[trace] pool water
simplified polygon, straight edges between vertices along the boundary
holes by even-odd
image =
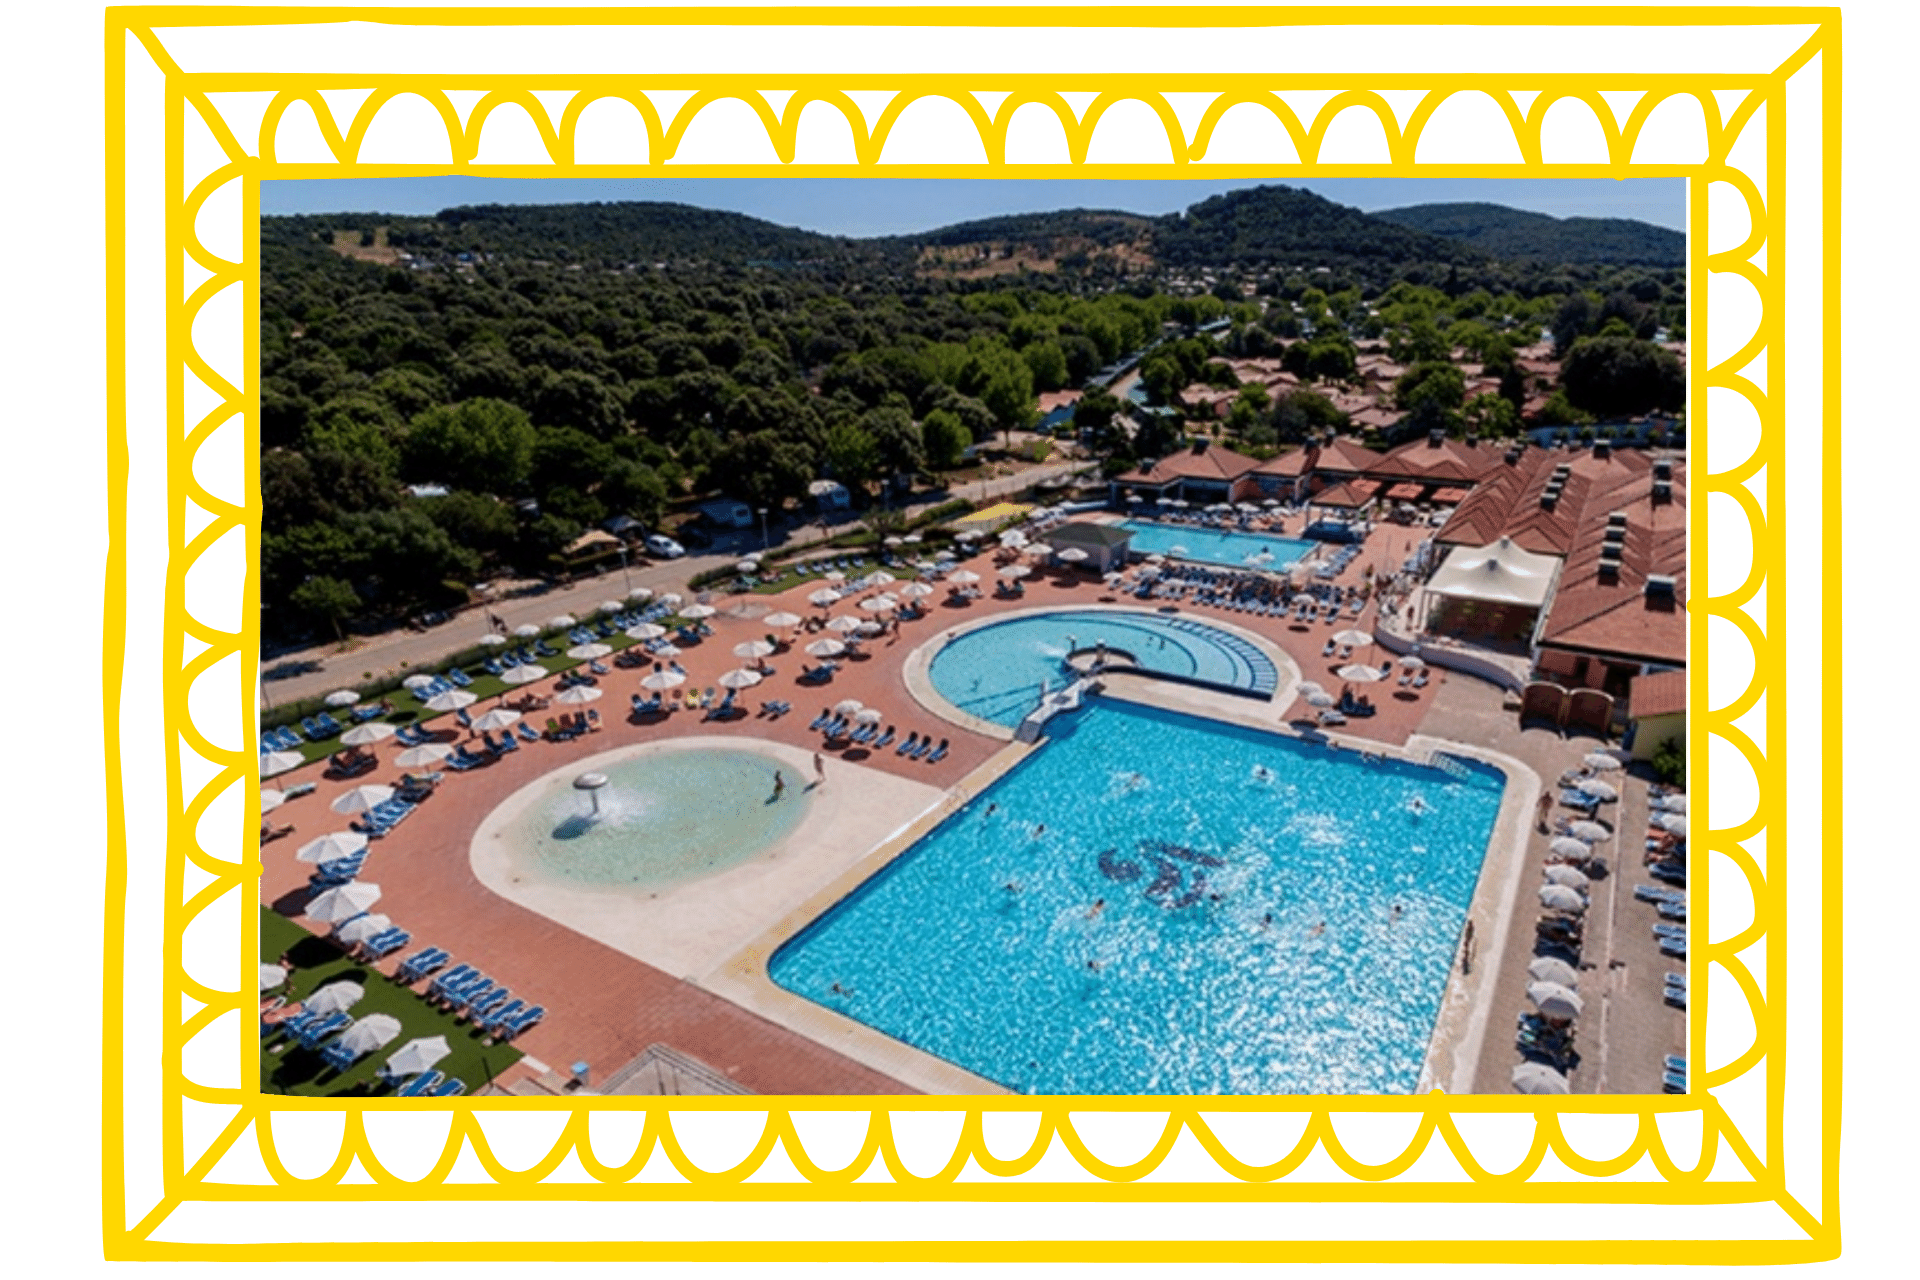
[[[1159,553],[1180,559],[1236,568],[1284,569],[1304,558],[1318,546],[1315,542],[1273,535],[1213,529],[1190,525],[1127,520],[1120,525],[1132,532],[1131,551],[1140,555]]]
[[[752,751],[688,749],[646,754],[604,767],[609,784],[597,792],[598,814],[591,796],[572,787],[573,771],[554,775],[502,829],[516,873],[566,886],[661,888],[697,879],[750,860],[789,835],[803,820],[811,800],[792,767]],[[783,769],[788,786],[777,801],[772,800],[775,771]]]
[[[1012,728],[1039,704],[1042,682],[1057,690],[1074,678],[1063,666],[1070,647],[1091,648],[1104,640],[1109,648],[1131,656],[1143,669],[1163,675],[1259,695],[1271,695],[1277,687],[1278,671],[1273,661],[1253,643],[1226,630],[1187,618],[1139,610],[1059,610],[1000,621],[956,636],[933,656],[928,676],[937,692],[957,708],[994,723]]]
[[[782,947],[769,965],[775,983],[1017,1092],[1032,1094],[1411,1093],[1417,1080],[1505,785],[1500,772],[1464,761],[1448,771],[1397,762],[1372,763],[1293,739],[1103,699],[1071,718],[1036,752]]]

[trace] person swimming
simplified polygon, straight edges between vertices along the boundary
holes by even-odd
[[[1105,903],[1104,898],[1099,898],[1087,912],[1085,918],[1089,920],[1097,918],[1105,908]]]
[[[1405,807],[1409,813],[1415,816],[1422,816],[1433,811],[1433,806],[1421,796],[1416,795],[1409,799]]]
[[[1316,937],[1322,936],[1326,930],[1326,922],[1321,920],[1314,925],[1309,931],[1309,936]]]

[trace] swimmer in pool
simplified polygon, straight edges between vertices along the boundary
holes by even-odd
[[[1037,825],[1033,833],[1034,838],[1038,838],[1045,835],[1046,831],[1046,824],[1042,823]]]
[[[1309,932],[1309,936],[1318,937],[1324,934],[1326,929],[1326,924],[1323,919],[1315,925]]]
[[[991,817],[997,810],[997,802],[992,802],[986,809],[983,817]]]
[[[1097,971],[1100,967],[1100,963],[1096,960],[1089,960],[1087,966],[1091,970]]]
[[[833,994],[842,995],[848,994],[841,984],[836,981],[831,985],[830,989]]]
[[[1018,893],[1023,891],[1021,883],[1017,881],[1009,881],[1003,887],[1006,892]]]
[[[1432,806],[1422,797],[1416,795],[1408,801],[1406,807],[1409,812],[1417,817],[1432,811]]]
[[[1390,919],[1396,921],[1403,915],[1403,908],[1400,904],[1396,903],[1391,907]]]
[[[1104,909],[1105,903],[1103,898],[1097,900],[1086,914],[1086,918],[1090,920],[1096,918]]]

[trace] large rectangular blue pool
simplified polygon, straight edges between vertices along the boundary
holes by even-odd
[[[1361,758],[1289,738],[1103,699],[1057,728],[1045,745],[783,946],[769,964],[775,983],[1015,1091],[1033,1094],[1411,1093],[1417,1079],[1505,787],[1502,773],[1465,761],[1455,771]]]
[[[1311,541],[1280,536],[1138,520],[1124,520],[1120,525],[1133,533],[1131,551],[1142,555],[1157,553],[1180,559],[1236,568],[1283,570],[1307,556],[1318,545]]]

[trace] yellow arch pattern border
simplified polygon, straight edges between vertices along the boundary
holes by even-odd
[[[186,1201],[381,1200],[918,1200],[1778,1204],[1805,1233],[1804,1241],[1597,1241],[1581,1251],[1591,1261],[1792,1261],[1837,1255],[1838,835],[1824,849],[1823,1204],[1800,1205],[1783,1174],[1785,927],[1783,793],[1783,371],[1782,201],[1786,82],[1817,55],[1823,58],[1826,225],[1836,226],[1838,18],[1832,10],[1574,10],[1526,23],[1811,22],[1818,32],[1787,64],[1748,76],[1381,76],[1364,85],[1316,76],[1144,75],[814,77],[643,76],[341,77],[181,71],[155,28],[347,19],[349,11],[122,10],[108,14],[110,548],[105,681],[110,810],[104,1143],[108,1257],[271,1258],[269,1247],[164,1244],[154,1231]],[[1693,611],[1693,646],[1702,654],[1710,617],[1729,621],[1753,648],[1754,677],[1733,702],[1692,716],[1690,755],[1704,762],[1712,738],[1732,748],[1758,780],[1759,807],[1737,826],[1702,831],[1705,876],[1739,874],[1753,893],[1754,919],[1718,938],[1698,893],[1691,1061],[1705,1063],[1710,968],[1729,976],[1755,1029],[1753,1043],[1681,1097],[1115,1098],[836,1100],[452,1100],[431,1104],[451,1119],[443,1152],[425,1176],[407,1181],[383,1165],[364,1120],[395,1102],[285,1099],[194,1082],[183,1067],[186,1044],[229,1012],[245,1020],[249,993],[207,987],[183,967],[181,935],[202,912],[232,895],[249,904],[261,866],[211,855],[195,835],[206,809],[231,786],[247,792],[245,835],[259,820],[254,755],[214,744],[187,710],[192,682],[226,657],[238,657],[249,721],[257,674],[259,517],[252,389],[258,354],[257,315],[246,318],[243,386],[223,376],[193,347],[194,320],[224,290],[258,297],[257,248],[230,262],[200,243],[195,221],[210,196],[237,182],[243,228],[256,229],[261,179],[464,172],[519,176],[643,176],[668,172],[692,177],[787,173],[920,176],[1686,176],[1693,201],[1690,332],[1704,335],[1710,277],[1741,277],[1760,301],[1756,332],[1730,357],[1695,365],[1690,420],[1704,432],[1709,388],[1749,401],[1761,427],[1752,455],[1695,483],[1743,512],[1754,551],[1747,579]],[[118,703],[126,652],[127,389],[125,51],[131,34],[166,76],[166,297],[168,563],[164,609],[167,848],[163,1007],[182,1011],[164,1028],[161,1202],[129,1206],[122,1177],[121,1016],[127,845]],[[1534,1260],[1530,1245],[1486,1241],[1158,1244],[1149,1242],[605,1243],[567,1248],[502,1240],[481,1245],[350,1244],[338,1256],[980,1260]],[[1520,163],[1421,164],[1420,141],[1437,111],[1456,95],[1486,95],[1511,128]],[[904,112],[922,99],[954,103],[977,130],[986,164],[888,164],[887,147]],[[235,530],[245,539],[249,565],[240,630],[209,627],[186,609],[186,574],[208,547]],[[715,103],[742,102],[763,125],[779,165],[676,164],[689,128]],[[449,163],[363,164],[359,153],[382,111],[408,95],[425,101],[445,126]],[[1122,102],[1143,103],[1165,127],[1169,164],[1094,165],[1087,160],[1102,116]],[[675,1110],[763,1113],[760,1139],[731,1167],[707,1167],[675,1136]],[[577,165],[575,135],[588,105],[623,99],[641,118],[647,153],[630,165]],[[1240,104],[1269,113],[1296,153],[1292,163],[1204,166],[1223,116]],[[339,1158],[317,1176],[295,1176],[276,1153],[274,1117],[315,1110],[345,1115]],[[963,1112],[959,1140],[943,1169],[915,1173],[900,1157],[890,1117],[911,1111]],[[1217,1133],[1213,1116],[1251,1110],[1304,1118],[1297,1142],[1279,1159],[1251,1164]],[[509,1168],[493,1151],[485,1120],[496,1110],[559,1111],[557,1138],[531,1167]],[[1163,1116],[1161,1136],[1131,1162],[1111,1164],[1087,1145],[1076,1117],[1118,1110]],[[788,1107],[863,1113],[866,1139],[848,1164],[825,1168],[809,1156]],[[1688,163],[1634,159],[1652,112],[1676,98],[1699,117],[1705,149]],[[236,415],[246,429],[247,491],[222,497],[195,477],[195,451]],[[1484,1167],[1460,1129],[1464,1117],[1531,1115],[1532,1143],[1511,1168]],[[1563,102],[1592,113],[1608,158],[1557,164],[1543,150],[1545,115]],[[1381,1111],[1411,1118],[1413,1133],[1399,1154],[1370,1163],[1342,1144],[1338,1116]],[[1010,165],[1006,145],[1015,112],[1030,104],[1059,122],[1068,165]],[[814,103],[840,115],[852,136],[855,165],[795,165],[802,113]],[[530,118],[546,158],[507,166],[477,162],[486,123],[505,106]],[[1387,159],[1373,164],[1319,163],[1330,127],[1349,110],[1377,124]],[[860,11],[627,14],[633,22],[864,23]],[[1751,230],[1733,249],[1705,252],[1711,184],[1736,194]],[[425,10],[410,16],[421,23],[604,22],[604,13]],[[281,129],[295,106],[310,112],[331,160],[278,160]],[[1023,1154],[995,1154],[983,1129],[995,1110],[1037,1116],[1038,1131]],[[597,1148],[588,1124],[594,1110],[642,1112],[644,1131],[631,1149]],[[1154,1180],[1181,1139],[1196,1142],[1229,1182]],[[1584,1117],[1638,1117],[1604,1156],[1574,1146],[1566,1124]],[[1715,1092],[1758,1071],[1764,1079],[1764,1116],[1735,1119]],[[1140,11],[1144,25],[1231,26],[1255,21],[1242,11]],[[1288,23],[1434,21],[1432,11],[1289,12]],[[221,1181],[212,1172],[237,1144],[256,1145],[268,1182]],[[224,93],[272,94],[256,125],[231,126],[216,103]],[[1020,1181],[1050,1152],[1064,1152],[1092,1181]],[[1756,182],[1731,157],[1749,127],[1764,131],[1765,174]],[[222,161],[203,174],[185,172],[188,129],[210,134]],[[991,11],[995,25],[1083,24],[1075,11]],[[1827,355],[1828,486],[1837,486],[1835,356]],[[1830,569],[1822,611],[1829,652],[1838,641],[1838,571]],[[1456,1181],[1408,1178],[1416,1163],[1443,1154],[1459,1168]],[[349,119],[333,114],[327,89],[368,90]],[[1313,1157],[1329,1161],[1347,1181],[1289,1179]],[[218,1119],[212,1141],[188,1141],[187,1109]],[[1191,129],[1167,95],[1211,96]],[[1696,1156],[1677,1160],[1666,1144],[1676,1126],[1698,1136]],[[213,394],[214,408],[188,420],[189,378]],[[1822,756],[1831,816],[1838,797],[1837,747]],[[1693,554],[1705,565],[1705,502],[1694,503]],[[954,11],[894,11],[901,26],[952,19]],[[244,1034],[240,1080],[257,1080],[258,1045]],[[1837,550],[1837,489],[1830,487],[1823,541]],[[1457,10],[1451,20],[1504,24],[1512,12]],[[1705,663],[1694,663],[1691,701],[1709,708]],[[1827,309],[1837,300],[1837,258],[1827,248]],[[888,94],[871,121],[851,93]],[[464,1153],[491,1181],[453,1176]],[[548,1180],[571,1157],[587,1181]],[[1745,717],[1772,691],[1758,737]],[[1383,93],[1413,90],[1417,103],[1397,111]],[[1636,95],[1624,117],[1601,92]],[[798,1181],[751,1181],[788,1164]],[[1650,1181],[1620,1181],[1636,1165],[1652,1169]],[[450,94],[482,94],[464,114]],[[190,795],[186,776],[214,770]],[[635,1181],[669,1167],[675,1179]]]

